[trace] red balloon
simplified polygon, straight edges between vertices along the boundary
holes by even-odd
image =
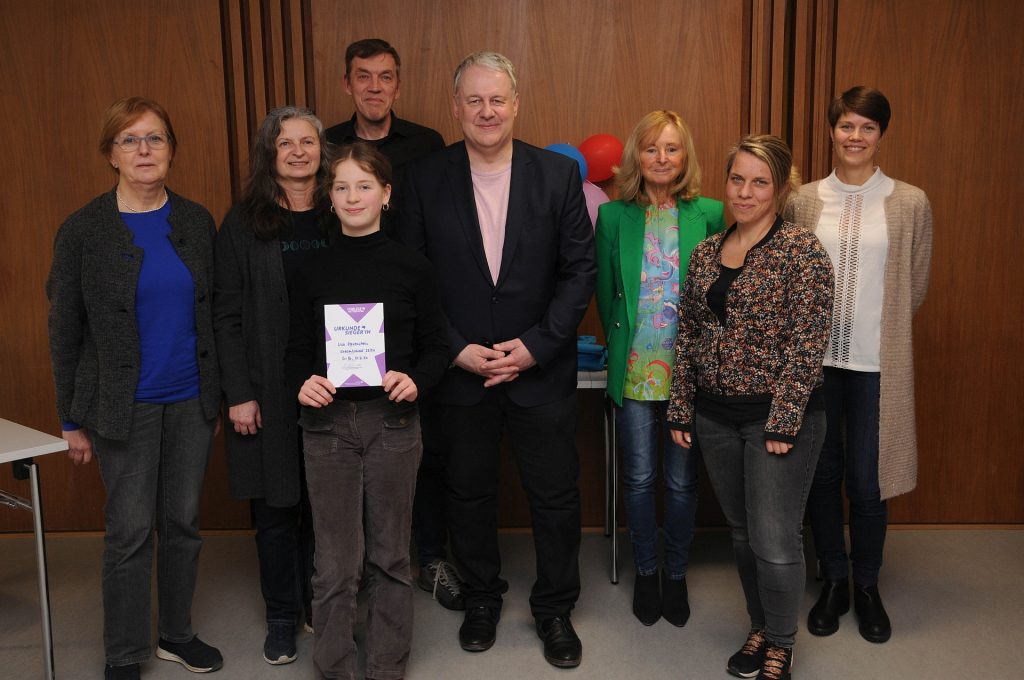
[[[587,138],[577,147],[587,161],[587,180],[591,182],[601,182],[613,177],[612,167],[620,164],[624,147],[622,142],[614,136],[609,134],[599,133]]]

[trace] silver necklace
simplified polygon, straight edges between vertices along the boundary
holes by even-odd
[[[150,212],[161,208],[168,202],[168,195],[165,188],[163,194],[163,198],[160,203],[160,204],[153,208],[148,210],[142,210],[134,208],[124,200],[117,189],[115,189],[115,194],[119,205],[122,206],[132,213],[137,213]]]

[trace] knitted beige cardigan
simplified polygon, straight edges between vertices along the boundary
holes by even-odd
[[[885,266],[880,346],[879,483],[882,501],[913,490],[917,482],[917,449],[914,402],[912,317],[922,303],[927,289],[932,245],[932,216],[929,202],[924,192],[909,184],[895,180],[895,188],[884,204],[888,235],[887,261]],[[800,187],[785,209],[785,218],[812,231],[816,229],[824,205],[818,194],[819,180]]]

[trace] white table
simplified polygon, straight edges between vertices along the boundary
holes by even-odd
[[[610,582],[614,584],[619,583],[618,568],[618,541],[617,524],[618,474],[616,436],[614,412],[611,401],[605,394],[603,398],[604,410],[605,485],[605,518],[604,535],[611,538]],[[606,389],[607,381],[607,371],[578,371],[578,389]]]
[[[0,489],[0,505],[29,510],[33,515],[44,652],[45,656],[45,679],[50,680],[55,678],[45,546],[38,467],[28,458],[68,450],[68,443],[63,439],[25,427],[7,420],[0,419],[0,464],[14,463],[16,476],[20,476],[27,469],[31,487],[31,497],[30,501]]]

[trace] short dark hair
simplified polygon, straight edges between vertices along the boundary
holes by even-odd
[[[345,59],[345,76],[347,79],[350,75],[352,62],[354,58],[367,59],[382,54],[389,54],[393,57],[396,67],[396,77],[400,77],[400,71],[401,61],[398,53],[396,49],[383,39],[374,38],[360,40],[352,43],[346,48]]]
[[[841,115],[852,112],[874,121],[879,125],[881,134],[885,133],[891,117],[891,109],[888,99],[877,89],[859,85],[848,89],[832,101],[828,110],[828,119],[831,127],[835,128]]]

